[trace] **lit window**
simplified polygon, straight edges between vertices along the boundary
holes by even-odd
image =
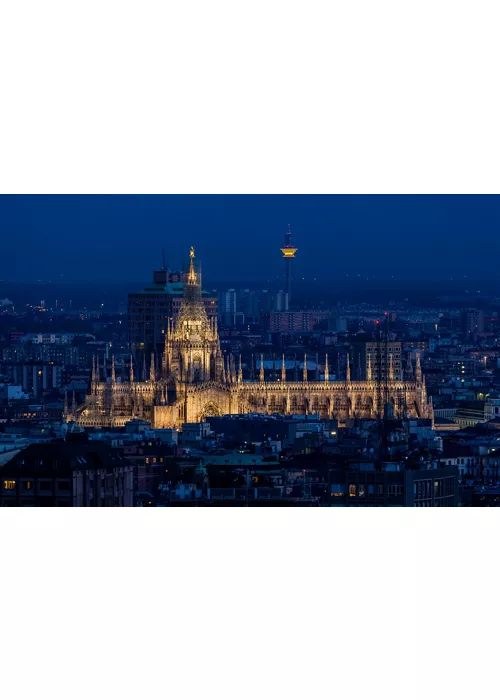
[[[4,480],[4,489],[7,490],[14,490],[16,486],[16,484],[15,480]]]
[[[363,485],[359,485],[358,491],[358,495],[361,497],[364,497],[365,495],[365,486]]]
[[[349,496],[351,497],[356,496],[356,484],[350,484],[349,487]]]
[[[32,482],[30,481],[26,481],[24,485],[27,490],[31,490],[32,486]]]

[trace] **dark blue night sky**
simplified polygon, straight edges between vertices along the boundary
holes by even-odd
[[[152,269],[161,265],[161,248],[166,250],[167,265],[173,268],[184,262],[190,245],[194,245],[203,265],[205,277],[217,281],[262,280],[281,274],[280,248],[288,222],[292,227],[293,239],[298,248],[296,275],[325,280],[343,278],[348,274],[390,279],[438,280],[467,276],[473,279],[497,279],[500,224],[500,196],[367,196],[363,195],[335,196],[207,195],[55,196],[0,196],[0,277],[8,281],[61,280],[62,273],[65,280],[112,281],[149,280]]]

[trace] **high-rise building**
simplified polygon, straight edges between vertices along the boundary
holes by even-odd
[[[274,310],[279,312],[282,311],[288,311],[289,306],[288,297],[288,292],[284,292],[283,290],[279,290],[276,294],[274,302]]]
[[[285,235],[285,245],[281,250],[285,263],[285,289],[288,295],[288,304],[291,304],[292,294],[292,262],[298,249],[292,245],[292,237],[290,223],[288,229]]]
[[[222,293],[220,297],[219,307],[219,313],[222,323],[227,326],[231,326],[235,325],[235,315],[237,311],[237,294],[235,289],[233,288]]]
[[[237,310],[243,314],[245,323],[257,323],[260,318],[260,292],[247,289],[243,289],[238,293],[237,300]]]
[[[365,380],[369,379],[375,381],[390,379],[399,380],[402,376],[402,349],[401,342],[397,341],[386,342],[383,340],[369,342],[361,341],[352,343],[352,367],[354,377],[359,380]]]
[[[482,309],[468,308],[470,309],[463,309],[461,313],[461,329],[464,336],[474,339],[480,334],[484,332],[484,313]]]
[[[158,357],[163,350],[165,337],[168,320],[177,318],[184,293],[184,286],[186,279],[186,273],[162,269],[154,271],[152,284],[141,291],[129,294],[128,305],[129,344],[141,368],[142,364],[141,354],[149,357],[151,352],[156,352]],[[206,291],[202,291],[202,298],[208,318],[213,318],[217,316],[218,305],[217,298]]]

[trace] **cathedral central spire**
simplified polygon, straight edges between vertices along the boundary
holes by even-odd
[[[197,276],[194,265],[195,252],[193,246],[191,246],[189,255],[190,257],[190,263],[188,275],[188,284],[194,287],[197,283]]]

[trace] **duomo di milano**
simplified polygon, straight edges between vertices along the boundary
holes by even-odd
[[[382,384],[371,377],[370,365],[366,381],[351,381],[348,363],[346,380],[330,381],[327,357],[322,381],[308,381],[307,370],[303,370],[302,381],[289,381],[283,359],[280,380],[267,381],[261,361],[259,379],[249,381],[243,377],[241,358],[237,364],[232,356],[224,358],[220,345],[216,318],[208,319],[202,300],[200,274],[195,270],[194,251],[191,247],[189,269],[181,308],[175,321],[168,320],[161,364],[161,376],[156,376],[154,355],[152,355],[149,380],[134,382],[134,368],[131,360],[129,381],[116,382],[113,358],[110,378],[102,381],[99,365],[94,363],[90,393],[83,404],[66,414],[68,420],[73,420],[82,427],[119,427],[135,418],[148,420],[154,428],[179,427],[186,422],[200,422],[207,416],[250,413],[315,414],[338,419],[340,423],[354,417],[375,419],[388,414],[397,418],[410,417],[433,418],[432,404],[428,399],[418,357],[414,375],[411,379],[402,380],[394,377],[390,355],[387,381]]]

